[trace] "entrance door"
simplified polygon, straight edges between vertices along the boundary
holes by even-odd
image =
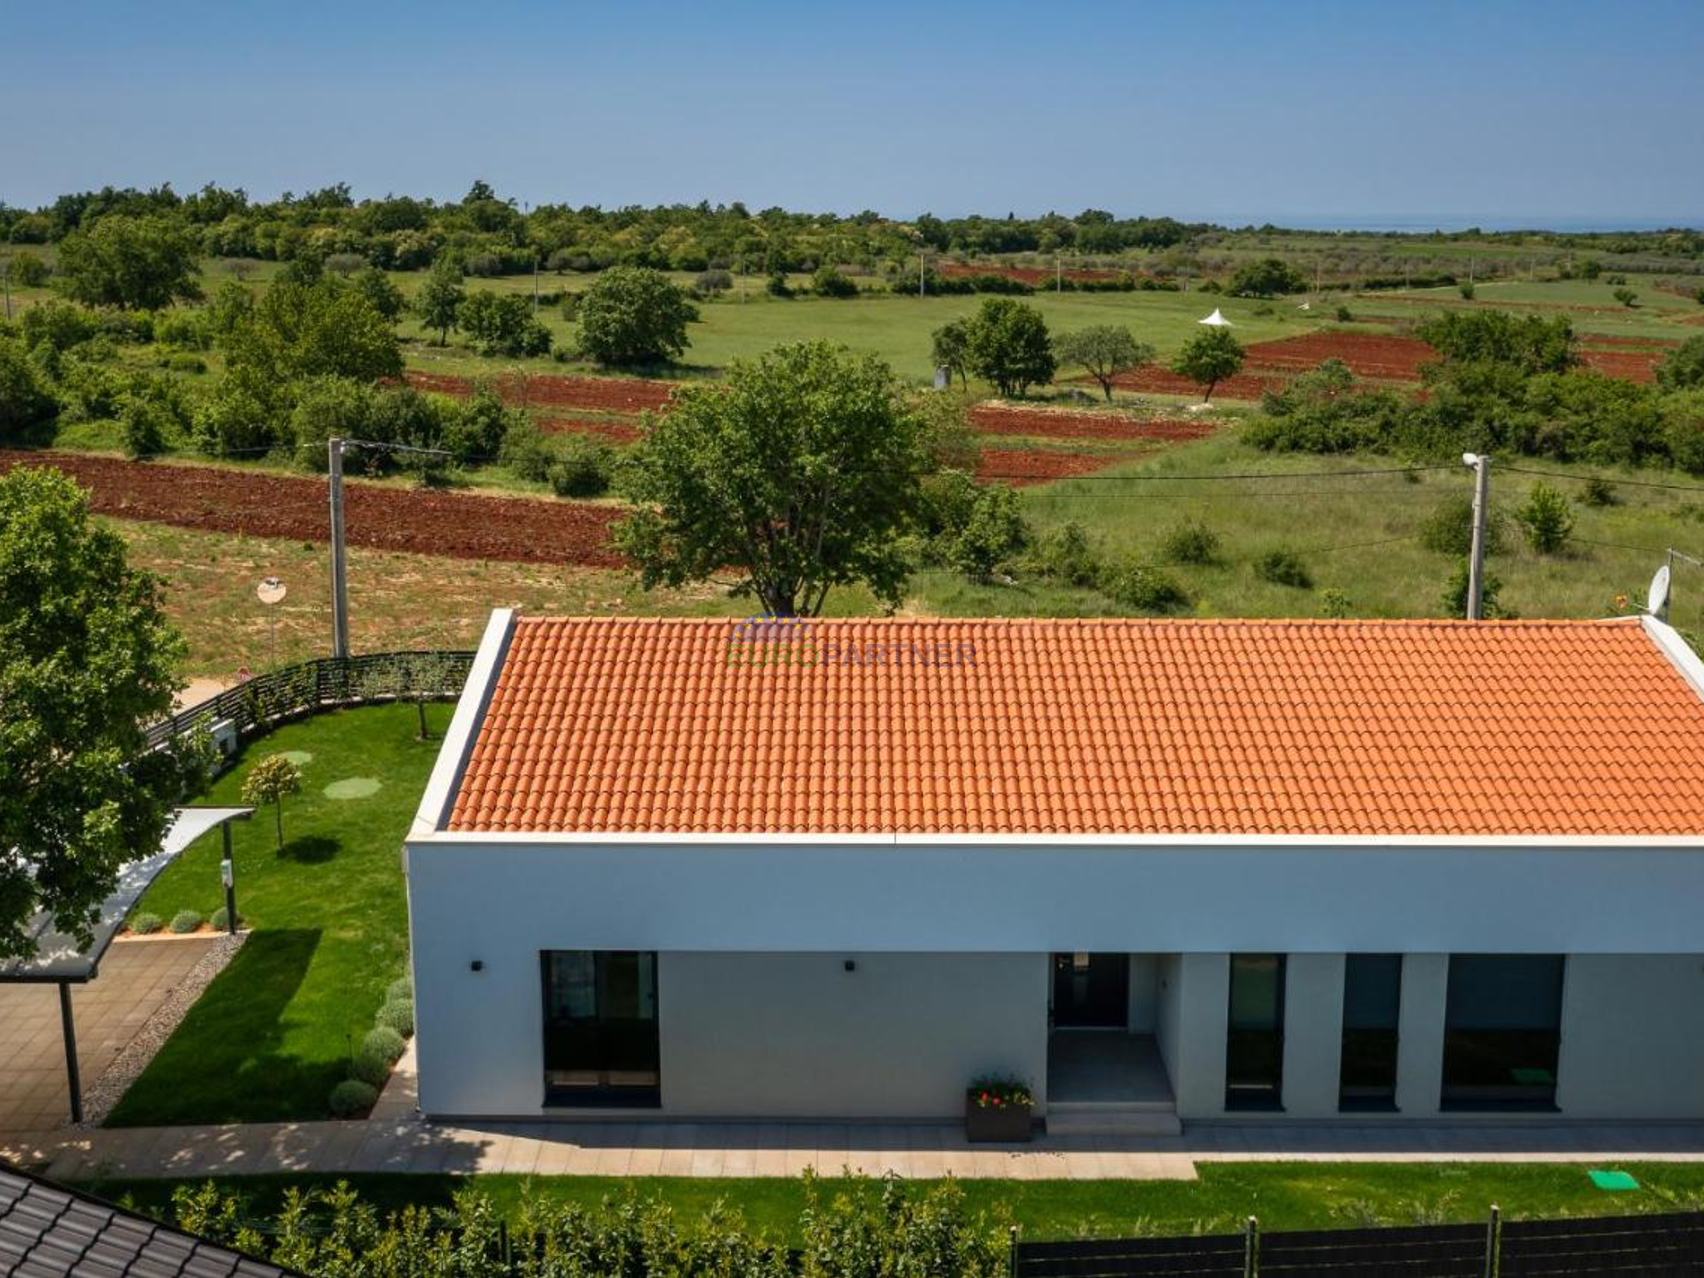
[[[1126,954],[1077,953],[1054,954],[1053,1001],[1053,1024],[1059,1028],[1127,1028],[1129,1006],[1129,959]]]
[[[545,1103],[556,1105],[618,1105],[655,1106],[661,1102],[656,987],[656,954],[649,952],[587,951],[546,951],[541,953],[544,1011]]]
[[[1284,954],[1237,954],[1230,957],[1230,982],[1226,1071],[1226,1109],[1281,1109],[1286,961]]]

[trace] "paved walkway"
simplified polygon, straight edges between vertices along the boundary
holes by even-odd
[[[219,938],[209,934],[113,944],[101,964],[99,979],[70,987],[81,1076],[86,1095],[113,1061]],[[0,984],[0,1132],[47,1130],[69,1119],[69,1098],[57,987],[51,984]]]
[[[1194,1179],[1199,1163],[1247,1161],[1458,1161],[1615,1163],[1642,1161],[1704,1162],[1704,1126],[1614,1126],[1549,1124],[1295,1127],[1195,1126],[1180,1137],[1053,1137],[1023,1146],[970,1146],[958,1124],[876,1125],[628,1122],[433,1124],[414,1115],[414,1076],[410,1051],[367,1121],[57,1131],[0,1139],[0,1157],[46,1169],[53,1178],[232,1175],[296,1171],[554,1175],[743,1177],[797,1176],[808,1167],[830,1176],[848,1169],[876,1175],[891,1171],[908,1178],[1121,1179]]]

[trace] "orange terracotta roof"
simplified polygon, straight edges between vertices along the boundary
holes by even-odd
[[[446,827],[458,831],[659,831],[1532,835],[1704,835],[1704,703],[1638,622],[1061,621],[934,620],[814,621],[805,632],[748,641],[731,621],[688,619],[518,619]]]

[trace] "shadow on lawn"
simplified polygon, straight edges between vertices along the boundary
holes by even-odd
[[[281,859],[307,864],[317,864],[332,860],[341,850],[341,842],[334,837],[311,835],[289,840],[277,855]]]
[[[108,1118],[106,1126],[135,1126],[323,1117],[330,1089],[347,1075],[345,1060],[307,1062],[282,1053],[286,1010],[302,983],[322,937],[319,929],[257,930],[203,994]]]

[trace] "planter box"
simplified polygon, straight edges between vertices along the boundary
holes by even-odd
[[[1009,1143],[1031,1141],[1033,1132],[1031,1110],[1028,1105],[998,1109],[979,1107],[967,1098],[965,1114],[965,1127],[967,1140],[974,1143],[992,1142]]]

